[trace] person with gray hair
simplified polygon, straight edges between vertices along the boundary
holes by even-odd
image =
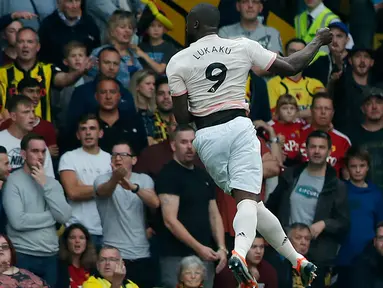
[[[177,288],[193,288],[202,287],[205,277],[206,273],[206,269],[202,261],[196,256],[189,256],[182,259],[179,265],[178,272],[178,281]]]

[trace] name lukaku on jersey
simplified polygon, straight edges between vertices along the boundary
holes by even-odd
[[[193,55],[194,58],[198,60],[201,59],[202,56],[212,53],[218,53],[225,54],[229,55],[231,52],[231,48],[228,48],[224,46],[213,46],[211,47],[205,47],[202,49],[197,50]]]

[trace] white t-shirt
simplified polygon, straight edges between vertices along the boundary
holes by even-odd
[[[78,180],[79,180],[85,185],[93,185],[96,178],[101,175],[111,172],[111,155],[108,153],[100,149],[100,152],[96,155],[90,154],[86,152],[81,148],[79,148],[65,153],[61,158],[59,164],[59,172],[71,170],[75,172]],[[94,199],[86,201],[72,201],[68,199],[68,203],[72,206],[72,215],[67,224],[68,225],[75,223],[81,223],[87,228],[92,235],[102,235],[102,229],[101,222],[96,203]]]
[[[24,165],[24,161],[21,155],[21,149],[20,147],[21,143],[21,139],[19,139],[10,134],[7,129],[0,132],[0,145],[5,147],[7,150],[9,160],[12,170],[19,168]],[[44,165],[44,169],[47,176],[55,178],[54,173],[51,156],[47,147]]]
[[[188,93],[189,111],[194,115],[199,117],[208,115],[218,111],[232,109],[249,109],[248,105],[245,101],[245,88],[249,71],[252,66],[256,66],[264,70],[268,70],[275,60],[277,56],[277,54],[263,48],[258,42],[250,40],[246,38],[228,39],[221,38],[215,34],[203,37],[185,49],[173,56],[167,66],[166,71],[172,96],[175,97]]]

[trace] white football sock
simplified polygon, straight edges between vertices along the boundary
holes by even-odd
[[[257,229],[269,244],[279,253],[290,261],[294,268],[297,266],[297,261],[299,258],[303,258],[303,256],[296,252],[290,241],[286,235],[277,217],[273,214],[264,206],[263,202],[257,203],[258,219],[258,224]]]
[[[235,237],[234,250],[241,256],[245,259],[247,254],[251,247],[256,235],[257,219],[257,202],[249,199],[241,200],[237,205],[237,212],[234,219],[233,223],[233,227],[235,232]]]

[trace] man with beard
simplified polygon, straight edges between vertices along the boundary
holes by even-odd
[[[346,48],[352,42],[350,37],[350,33],[347,27],[344,23],[340,22],[334,22],[328,26],[333,34],[333,39],[332,43],[328,47],[331,53],[321,56],[317,60],[304,70],[303,75],[306,76],[318,79],[325,85],[329,82],[336,82],[346,69],[349,65],[348,60],[348,52]]]
[[[329,87],[329,92],[332,96],[334,101],[335,112],[333,124],[335,128],[348,135],[354,127],[362,124],[364,119],[363,113],[360,108],[364,99],[364,91],[370,87],[376,84],[370,72],[374,64],[373,51],[362,47],[354,47],[349,54],[349,63],[351,67],[350,71],[344,71],[338,80],[334,79]]]
[[[375,88],[371,88],[365,94],[365,98],[362,104],[361,109],[365,118],[363,124],[353,127],[352,131],[349,135],[353,145],[361,146],[367,150],[371,156],[369,175],[372,182],[379,186],[380,190],[383,191],[383,89]]]
[[[296,222],[307,224],[310,228],[313,239],[307,257],[315,263],[318,263],[318,278],[312,283],[312,287],[324,287],[324,279],[329,267],[333,266],[337,254],[341,236],[347,232],[349,224],[349,214],[346,188],[344,183],[337,178],[336,172],[326,160],[330,156],[333,146],[331,136],[326,132],[319,130],[315,130],[308,135],[306,142],[308,162],[294,167],[288,167],[280,177],[278,185],[267,201],[266,205],[278,218],[281,222],[282,226],[286,228]],[[313,107],[318,104],[313,102]]]
[[[155,128],[154,140],[158,143],[163,141],[169,138],[169,132],[172,132],[174,130],[176,123],[175,118],[173,114],[173,104],[167,77],[161,77],[156,80],[155,86],[156,88],[156,101],[157,109],[154,115],[155,120],[154,124]]]

